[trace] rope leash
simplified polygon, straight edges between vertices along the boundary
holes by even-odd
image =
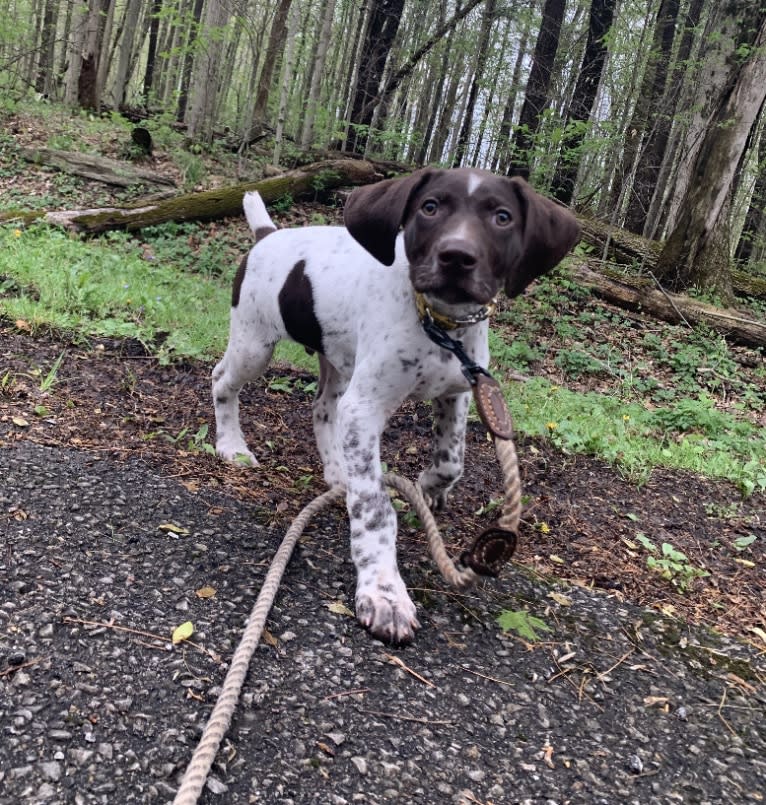
[[[221,743],[230,726],[253,654],[260,640],[268,614],[274,601],[280,583],[297,541],[314,515],[345,496],[345,489],[337,485],[311,501],[296,517],[279,546],[249,617],[241,640],[234,654],[219,696],[187,768],[172,805],[196,805],[201,794]],[[388,472],[383,479],[385,484],[399,493],[410,503],[425,529],[431,554],[443,578],[452,586],[462,588],[471,584],[479,577],[472,567],[458,568],[448,554],[434,517],[419,487],[403,477]],[[505,532],[517,533],[521,509],[521,490],[517,456],[512,440],[495,439],[495,446],[504,481],[504,500],[498,526]]]

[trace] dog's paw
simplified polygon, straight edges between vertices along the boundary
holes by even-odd
[[[244,442],[235,444],[230,444],[219,442],[216,445],[216,453],[221,459],[237,466],[245,467],[258,465],[257,459]]]
[[[452,484],[445,484],[431,481],[431,477],[428,471],[423,471],[419,477],[418,482],[424,498],[427,504],[432,511],[440,511],[446,508],[448,497]]]
[[[376,638],[388,643],[397,644],[405,644],[411,642],[420,624],[417,619],[415,606],[404,589],[399,596],[378,590],[373,593],[358,593],[356,599],[356,616],[360,623]]]

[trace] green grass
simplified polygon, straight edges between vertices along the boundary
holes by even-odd
[[[164,361],[174,356],[208,358],[222,352],[226,343],[230,293],[228,285],[179,272],[171,265],[144,259],[139,249],[123,236],[87,242],[56,229],[40,226],[23,230],[6,227],[0,229],[0,313],[13,320],[23,319],[32,327],[43,325],[96,337],[137,338],[154,350]]]
[[[714,407],[714,389],[693,382],[701,364],[715,362],[716,376],[737,383],[737,368],[722,342],[712,342],[702,334],[692,332],[681,345],[647,337],[645,346],[654,361],[675,372],[676,388],[664,398],[658,395],[649,375],[640,378],[619,367],[618,348],[581,338],[568,350],[558,346],[556,365],[569,376],[599,372],[610,378],[610,393],[575,392],[540,378],[505,386],[518,432],[551,441],[564,452],[594,455],[622,469],[628,477],[640,483],[655,466],[682,469],[735,482],[744,495],[766,490],[766,433],[747,418]],[[187,250],[188,232],[180,231],[177,245],[169,231],[164,242],[155,237],[153,259],[147,260],[138,241],[122,233],[86,241],[49,226],[34,226],[27,229],[0,227],[0,314],[12,320],[23,320],[32,328],[43,326],[91,337],[138,338],[163,361],[187,358],[215,361],[224,351],[228,334],[230,283],[223,261],[216,261],[212,252],[203,250],[202,273],[192,273],[199,264]],[[578,326],[604,325],[567,311],[576,308],[553,282],[547,286],[543,304],[533,294],[514,303],[511,325],[514,334],[508,345],[494,333],[490,343],[499,377],[504,370],[523,368],[540,360],[545,351],[536,333],[542,322],[555,320],[557,328],[576,335]],[[318,362],[296,344],[283,343],[276,352],[276,360],[314,372]],[[746,407],[761,411],[763,389],[741,388]],[[609,327],[620,327],[619,318],[613,315]]]
[[[642,404],[592,392],[578,393],[555,386],[545,379],[533,378],[526,382],[507,384],[506,394],[517,430],[524,434],[549,439],[564,452],[594,455],[621,468],[635,481],[644,481],[653,467],[664,467],[687,470],[707,476],[725,478],[735,483],[745,495],[766,490],[766,434],[755,425],[715,409],[709,398],[683,400],[673,406],[648,409]]]

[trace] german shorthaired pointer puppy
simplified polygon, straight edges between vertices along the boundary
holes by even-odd
[[[357,570],[356,615],[375,637],[397,643],[411,640],[418,625],[416,610],[398,570],[396,554],[397,519],[382,481],[380,438],[387,421],[406,398],[433,400],[434,444],[431,464],[418,479],[429,504],[440,508],[463,471],[465,424],[471,395],[457,359],[428,339],[420,322],[428,315],[453,333],[476,364],[488,366],[488,314],[500,290],[514,298],[534,279],[556,265],[576,242],[579,230],[572,213],[535,193],[523,180],[471,169],[438,170],[423,169],[406,178],[385,181],[353,191],[344,213],[345,227],[317,226],[277,231],[257,193],[246,194],[243,208],[257,243],[241,265],[234,281],[229,345],[212,375],[217,431],[216,451],[224,460],[257,463],[240,430],[238,396],[241,386],[264,373],[278,340],[289,338],[319,353],[320,377],[312,417],[326,483],[346,486],[351,535],[351,554]]]

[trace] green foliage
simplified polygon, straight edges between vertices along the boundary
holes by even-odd
[[[683,552],[676,549],[669,543],[663,542],[660,549],[642,533],[638,533],[635,538],[650,554],[647,558],[647,567],[656,572],[664,579],[670,582],[682,592],[687,592],[695,579],[706,577],[710,575],[704,568],[694,566]]]
[[[536,642],[540,640],[540,632],[550,632],[553,630],[543,620],[531,614],[525,610],[503,610],[496,620],[499,625],[505,632],[512,631],[516,632],[520,637],[529,642]]]

